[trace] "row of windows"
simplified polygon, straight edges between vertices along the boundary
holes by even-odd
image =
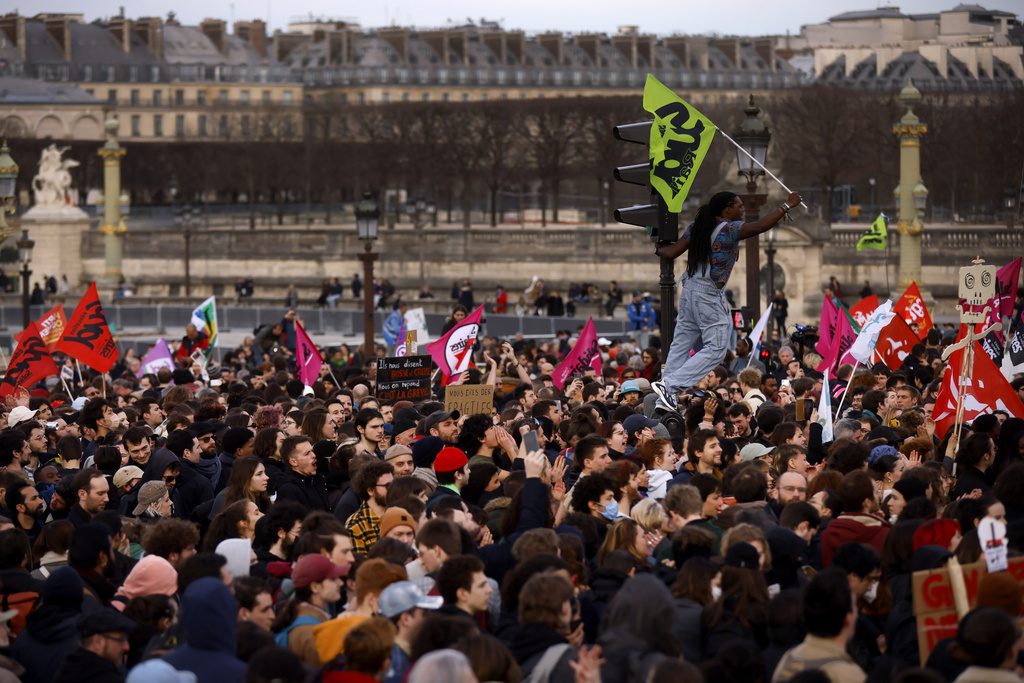
[[[129,103],[133,106],[140,106],[144,104],[150,104],[157,107],[164,106],[164,90],[152,90],[150,102],[143,102],[141,91],[133,88],[129,93]],[[217,91],[216,101],[218,105],[236,104],[244,106],[251,105],[253,101],[250,90],[240,90],[236,102],[230,102],[229,91],[225,89]],[[186,103],[186,92],[182,89],[175,89],[173,93],[173,105],[183,107]],[[201,106],[208,105],[207,90],[196,90],[194,104]],[[273,95],[272,91],[265,90],[260,93],[260,102],[264,105],[269,105],[273,103]],[[117,104],[119,91],[115,89],[108,89],[107,94],[107,104]],[[283,91],[280,102],[285,105],[293,104],[293,93],[289,91]],[[86,89],[89,94],[96,95],[93,89]]]
[[[216,124],[217,135],[223,138],[238,136],[247,137],[254,133],[253,120],[247,115],[235,120],[229,119],[228,115],[208,116],[202,113],[196,117],[193,130],[188,126],[186,116],[182,114],[174,115],[174,136],[181,137],[194,134],[199,137],[208,137],[213,124]],[[298,132],[290,119],[282,119],[279,128],[272,128],[270,123],[266,121],[262,122],[262,133],[266,138],[275,134],[287,138],[293,136]],[[152,115],[152,137],[161,137],[165,136],[163,114]],[[130,119],[130,136],[135,137],[143,137],[142,129],[143,115],[132,115]]]

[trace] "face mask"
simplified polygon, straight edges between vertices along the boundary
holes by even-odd
[[[711,594],[714,601],[719,600],[722,594],[722,590],[720,586],[711,586]]]
[[[865,593],[863,597],[865,601],[869,603],[873,603],[876,598],[879,584],[878,582],[873,582],[870,587]]]
[[[613,501],[607,504],[601,514],[608,520],[611,521],[617,520],[619,513],[619,507],[617,502]]]

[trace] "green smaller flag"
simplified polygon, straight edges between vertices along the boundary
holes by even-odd
[[[886,222],[884,214],[880,214],[864,234],[859,240],[856,247],[857,253],[866,248],[877,250],[885,250],[887,247],[887,233]]]

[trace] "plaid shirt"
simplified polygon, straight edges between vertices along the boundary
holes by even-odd
[[[355,552],[364,555],[368,554],[371,547],[376,543],[380,536],[380,521],[378,517],[370,507],[368,501],[364,501],[357,510],[348,520],[346,525],[350,532],[352,537],[353,548]]]

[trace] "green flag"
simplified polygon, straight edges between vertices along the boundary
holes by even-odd
[[[886,223],[884,214],[880,214],[860,239],[857,244],[856,249],[859,252],[865,248],[877,250],[885,250],[887,247],[887,234]]]
[[[649,156],[651,161],[650,181],[652,186],[660,195],[671,212],[679,213],[717,130],[716,126],[700,112],[680,98],[652,75],[648,74],[644,90],[643,108],[655,116],[651,127]]]

